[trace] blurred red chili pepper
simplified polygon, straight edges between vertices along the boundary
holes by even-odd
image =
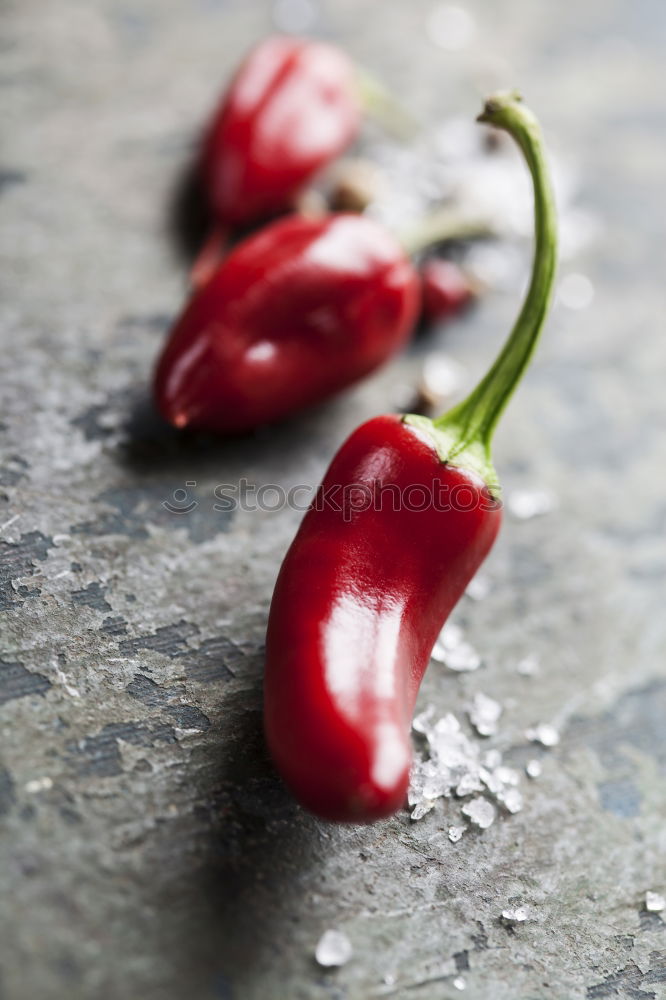
[[[342,52],[328,44],[287,37],[270,37],[256,46],[243,61],[212,120],[204,142],[201,159],[201,174],[209,202],[221,223],[243,225],[286,209],[295,195],[315,173],[343,151],[354,139],[360,123],[360,107],[353,66]]]
[[[379,223],[355,214],[339,214],[313,220],[294,215],[278,221],[240,243],[188,304],[173,329],[157,365],[155,395],[160,412],[173,426],[199,428],[224,433],[250,429],[327,398],[372,371],[403,345],[412,328],[418,308],[418,283],[414,268],[396,240]]]
[[[394,812],[403,802],[408,784],[411,755],[409,728],[417,693],[439,631],[493,543],[501,521],[497,478],[491,460],[491,440],[496,423],[531,357],[548,308],[556,261],[556,217],[538,122],[514,95],[499,95],[488,101],[480,120],[506,130],[515,138],[526,158],[534,182],[536,248],[530,287],[514,329],[490,371],[466,399],[434,423],[426,417],[381,416],[361,426],[340,448],[283,562],[273,596],[268,624],[265,681],[265,725],[268,745],[280,773],[301,803],[323,817],[340,821],[371,821]]]
[[[472,302],[475,296],[473,285],[459,266],[452,261],[432,257],[422,265],[420,271],[422,290],[422,314],[426,324],[453,318]]]

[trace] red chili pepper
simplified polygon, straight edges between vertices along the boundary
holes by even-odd
[[[251,429],[324,399],[372,371],[403,345],[411,330],[418,307],[418,281],[412,265],[395,239],[380,225],[367,218],[351,214],[338,214],[315,220],[293,215],[270,225],[237,246],[188,305],[174,327],[156,368],[155,393],[159,411],[171,424],[228,433]]]
[[[345,55],[331,45],[286,37],[271,37],[257,45],[243,61],[210,125],[202,150],[201,173],[211,207],[223,223],[239,225],[283,211],[295,195],[315,173],[343,151],[354,139],[360,123],[360,107],[353,67]]]
[[[490,371],[468,398],[435,422],[420,416],[382,416],[363,425],[341,446],[284,560],[274,591],[268,624],[265,683],[265,725],[268,744],[279,771],[302,804],[323,817],[340,821],[371,821],[394,812],[403,802],[408,784],[411,755],[409,728],[417,693],[436,638],[447,617],[488,552],[500,527],[501,511],[490,446],[495,425],[530,358],[547,311],[555,271],[556,219],[538,124],[513,95],[500,95],[488,101],[481,119],[511,133],[522,148],[532,174],[535,193],[536,249],[530,288],[513,332]]]
[[[476,294],[469,279],[456,263],[439,258],[431,258],[424,263],[420,270],[422,289],[422,312],[424,320],[429,323],[445,320],[455,316],[471,303]]]
[[[273,759],[298,799],[312,811],[331,820],[365,821],[389,814],[399,808],[405,797],[411,759],[409,727],[420,683],[441,626],[495,539],[502,512],[480,477],[464,468],[442,464],[433,441],[396,414],[374,418],[357,429],[337,453],[283,563],[273,597],[268,628],[265,691],[266,732]]]

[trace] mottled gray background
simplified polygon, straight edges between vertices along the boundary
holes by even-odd
[[[517,763],[528,759],[524,728],[544,720],[561,727],[561,746],[544,754],[544,775],[527,787],[524,811],[450,845],[440,808],[416,825],[404,814],[369,828],[334,828],[304,815],[283,790],[266,757],[261,738],[262,643],[272,583],[299,516],[296,512],[216,514],[211,490],[219,482],[316,482],[340,440],[361,420],[387,409],[418,368],[420,354],[441,343],[476,375],[486,364],[515,313],[515,294],[491,294],[471,317],[435,334],[367,383],[299,422],[234,443],[176,436],[151,414],[146,387],[153,358],[184,291],[185,264],[170,208],[199,128],[223,80],[248,43],[272,29],[272,4],[213,0],[4,0],[2,16],[1,326],[3,349],[1,593],[4,610],[0,670],[0,812],[4,826],[0,873],[2,908],[0,996],[5,1000],[351,998],[657,998],[666,996],[666,931],[662,916],[642,912],[645,889],[666,890],[665,471],[663,230],[666,8],[661,0],[585,0],[575,3],[475,0],[476,34],[461,52],[442,52],[426,34],[430,0],[331,0],[318,6],[315,31],[343,42],[354,56],[380,74],[426,117],[476,114],[487,86],[518,84],[540,114],[555,151],[574,162],[583,180],[579,198],[601,221],[600,237],[572,266],[595,284],[594,304],[581,312],[556,307],[536,363],[497,434],[496,460],[506,488],[549,486],[560,498],[557,512],[528,522],[508,521],[487,568],[495,587],[483,603],[464,602],[457,616],[487,661],[481,672],[460,677],[431,667],[421,699],[461,715],[469,695],[481,689],[506,705],[498,744]],[[328,926],[345,930],[356,953],[337,973],[316,968],[313,947]],[[188,481],[199,505],[191,515],[171,514],[160,504]],[[502,908],[529,904],[534,918],[513,932],[500,924]],[[533,651],[541,656],[542,675],[527,680],[514,672],[517,658]]]

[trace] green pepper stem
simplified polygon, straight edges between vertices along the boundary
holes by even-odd
[[[507,131],[517,143],[525,158],[534,185],[535,247],[530,284],[522,307],[508,340],[488,372],[468,397],[434,422],[436,429],[446,432],[447,439],[457,441],[449,454],[450,461],[463,451],[482,449],[491,470],[491,441],[497,422],[531,359],[547,314],[555,275],[557,250],[557,228],[556,211],[542,135],[537,119],[515,93],[502,93],[491,97],[477,120]]]
[[[464,213],[457,208],[444,206],[426,216],[408,230],[398,234],[398,239],[406,253],[410,256],[417,254],[430,246],[455,240],[466,240],[495,235],[496,228],[489,217]]]

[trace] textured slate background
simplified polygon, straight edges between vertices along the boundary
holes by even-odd
[[[664,612],[664,400],[663,179],[666,173],[663,84],[666,7],[656,0],[584,0],[575,4],[476,0],[477,35],[463,52],[438,51],[424,30],[431,3],[333,0],[320,5],[315,30],[344,42],[353,55],[378,71],[425,116],[477,113],[481,90],[517,83],[538,110],[555,148],[581,170],[583,202],[603,219],[602,239],[575,263],[596,285],[594,305],[579,313],[556,308],[536,363],[497,436],[497,463],[507,488],[549,486],[561,499],[557,513],[525,523],[508,522],[488,567],[496,587],[484,603],[465,602],[458,616],[488,662],[481,672],[460,678],[432,668],[421,701],[458,712],[479,689],[507,705],[499,744],[517,763],[528,758],[524,728],[541,719],[561,726],[562,744],[544,756],[544,777],[528,786],[525,811],[453,846],[445,838],[441,811],[411,826],[406,814],[368,829],[334,828],[305,816],[282,789],[265,757],[260,727],[263,632],[273,579],[299,516],[296,512],[222,514],[213,510],[216,483],[316,483],[335,447],[359,421],[386,408],[417,369],[419,354],[440,342],[478,374],[513,318],[515,296],[492,294],[471,318],[418,344],[409,356],[305,420],[233,444],[173,435],[151,414],[146,385],[153,357],[183,294],[185,265],[171,207],[200,125],[229,69],[249,42],[272,28],[272,5],[218,0],[61,0],[4,0],[2,73],[5,138],[1,170],[2,260],[0,300],[3,353],[0,706],[1,996],[7,1000],[280,998],[453,997],[456,969],[474,1000],[666,996],[666,932],[662,917],[641,912],[645,889],[666,889],[666,688]],[[350,935],[356,957],[337,973],[317,969],[312,952],[320,933],[334,925]],[[534,919],[512,932],[497,917],[517,901],[533,907]],[[533,651],[542,656],[542,675],[530,681],[515,675],[516,658]],[[189,514],[170,514],[161,503],[185,487],[199,505]]]

